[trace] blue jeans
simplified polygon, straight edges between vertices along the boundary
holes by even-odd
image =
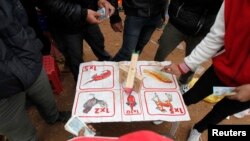
[[[126,18],[124,24],[123,44],[119,51],[118,52],[114,57],[112,60],[115,61],[127,61],[131,59],[131,56],[134,50],[135,51],[141,53],[144,47],[148,42],[156,28],[160,23],[161,21],[161,15],[154,17],[144,17],[126,16]]]

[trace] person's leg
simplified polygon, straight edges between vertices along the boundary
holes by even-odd
[[[56,104],[54,95],[52,90],[47,76],[43,68],[38,78],[35,82],[27,91],[27,97],[37,108],[40,114],[45,120],[48,123],[53,123],[58,119],[59,115],[59,113]]]
[[[83,32],[84,34],[84,38],[91,48],[93,52],[98,59],[99,61],[110,60],[111,58],[110,54],[105,50],[104,38],[103,34],[100,29],[98,25],[96,24],[92,24],[87,26],[86,27]]]
[[[212,66],[210,67],[209,67],[190,90],[183,94],[183,98],[186,105],[189,106],[189,105],[197,103],[202,100],[209,95],[213,93],[213,86],[223,86],[224,84],[219,80],[214,71],[214,67]]]
[[[205,36],[206,35],[201,35],[193,37],[191,36],[186,35],[188,36],[185,36],[185,40],[186,46],[185,56],[188,56],[196,46],[197,45],[198,45]],[[188,84],[188,82],[190,82],[194,74],[194,72],[190,72],[186,74],[180,76],[179,79],[178,78],[180,84]]]
[[[159,46],[156,52],[156,54],[154,58],[155,61],[164,61],[165,59],[177,46],[184,38],[183,34],[177,29],[169,22],[164,29],[162,34],[159,40]]]
[[[141,53],[143,49],[150,39],[158,24],[159,25],[161,21],[161,17],[160,15],[158,16],[145,19],[144,24],[144,25],[141,30],[139,37],[139,39],[137,43],[135,51],[137,51]]]
[[[226,98],[223,98],[222,100],[215,104],[213,108],[204,118],[194,125],[194,129],[196,129],[201,133],[207,129],[208,127],[208,125],[214,125],[219,123],[227,117],[234,114],[244,110],[250,108],[250,101],[246,102],[241,102],[234,100],[230,100]]]
[[[25,92],[20,92],[22,93],[17,94],[5,99],[0,99],[0,134],[1,134],[5,136],[11,141],[37,141],[36,135],[36,131],[32,123],[27,114],[25,107],[25,101],[26,95],[25,97]]]
[[[77,79],[79,71],[79,65],[84,61],[83,58],[83,37],[82,33],[76,34],[68,34],[62,33],[55,31],[54,30],[52,34],[53,36],[55,41],[58,48],[63,54],[67,63],[73,74],[75,82]]]
[[[136,46],[138,42],[139,37],[142,28],[145,23],[145,18],[138,17],[132,16],[126,16],[126,18],[124,22],[124,26],[123,41],[122,47],[120,49],[117,53],[112,60],[115,61],[129,61],[131,58],[132,52],[135,51]]]

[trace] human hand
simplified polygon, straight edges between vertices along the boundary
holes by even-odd
[[[234,93],[235,91],[235,94],[231,96],[227,96],[227,98],[233,100],[237,100],[241,102],[246,102],[250,100],[250,84],[244,84],[246,85],[242,85],[240,86],[235,88]]]
[[[101,20],[99,20],[100,15],[101,17],[100,13],[97,13],[97,12],[90,9],[88,9],[87,14],[87,18],[86,19],[88,23],[93,24],[97,24],[101,23]]]
[[[166,73],[170,73],[176,75],[177,78],[179,78],[182,73],[181,72],[179,68],[178,69],[178,64],[171,64],[167,66],[165,66],[160,70],[166,72]]]
[[[79,131],[78,136],[84,136],[85,128],[83,128]],[[92,125],[88,124],[88,126],[87,124],[88,128],[94,132],[96,132],[96,130]]]
[[[109,19],[110,16],[114,14],[115,10],[115,8],[106,0],[100,0],[98,1],[98,5],[100,8],[104,7],[106,12],[106,15]]]
[[[122,32],[123,30],[123,26],[121,20],[120,22],[112,24],[111,25],[112,29],[116,32]]]

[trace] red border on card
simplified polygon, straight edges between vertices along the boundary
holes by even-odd
[[[76,104],[75,102],[76,105],[74,111],[73,109],[74,113],[73,115],[77,114],[76,113],[76,110],[78,105],[79,97],[80,93],[84,93],[89,92],[87,93],[92,92],[101,92],[105,91],[108,92],[109,91],[113,93],[113,103],[114,107],[113,105],[114,109],[113,108],[114,112],[113,115],[109,116],[78,116],[81,117],[93,118],[100,117],[114,117],[114,116],[116,112],[115,109],[116,111],[115,98],[115,92],[111,90],[103,90],[101,91],[86,91],[78,92],[76,99],[77,99]]]
[[[181,98],[181,94],[179,92],[175,91],[171,91],[173,90],[169,91],[156,91],[159,92],[172,92],[177,93],[181,102],[181,103],[183,110],[183,114],[150,114],[149,109],[148,111],[149,107],[148,109],[147,101],[146,92],[157,92],[155,91],[144,91],[145,104],[148,115],[154,116],[153,115],[169,116],[181,116],[186,114],[186,112],[185,108],[184,103]]]
[[[112,78],[113,82],[111,87],[103,88],[81,88],[82,83],[83,71],[80,72],[82,72],[81,75],[80,79],[79,90],[90,90],[105,89],[110,89],[114,88],[114,76],[115,78],[114,73],[114,66],[110,65],[94,65],[97,66],[109,66],[113,69],[112,70],[111,74],[113,79]],[[81,69],[83,69],[82,67]]]
[[[144,83],[144,79],[142,85],[145,89],[159,89],[157,90],[161,89],[160,90],[172,89],[176,89],[177,88],[177,84],[176,80],[175,80],[173,75],[171,75],[172,77],[172,79],[174,82],[175,87],[171,88],[155,88],[157,87],[153,88],[149,88],[145,87]],[[141,76],[143,74],[142,69],[143,66],[158,66],[156,65],[140,65],[139,67]]]

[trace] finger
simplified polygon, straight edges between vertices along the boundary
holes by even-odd
[[[84,136],[85,128],[83,128],[79,131],[78,136]]]
[[[166,65],[168,66],[164,66],[161,70],[161,71],[170,72],[172,71],[171,66],[172,65]]]
[[[110,18],[109,17],[110,13],[108,6],[105,6],[105,9],[106,13],[105,11],[106,17]]]
[[[116,9],[112,7],[110,11],[110,16],[112,16],[114,14],[115,10]]]
[[[91,124],[87,124],[88,128],[93,131],[96,132],[96,130]]]

